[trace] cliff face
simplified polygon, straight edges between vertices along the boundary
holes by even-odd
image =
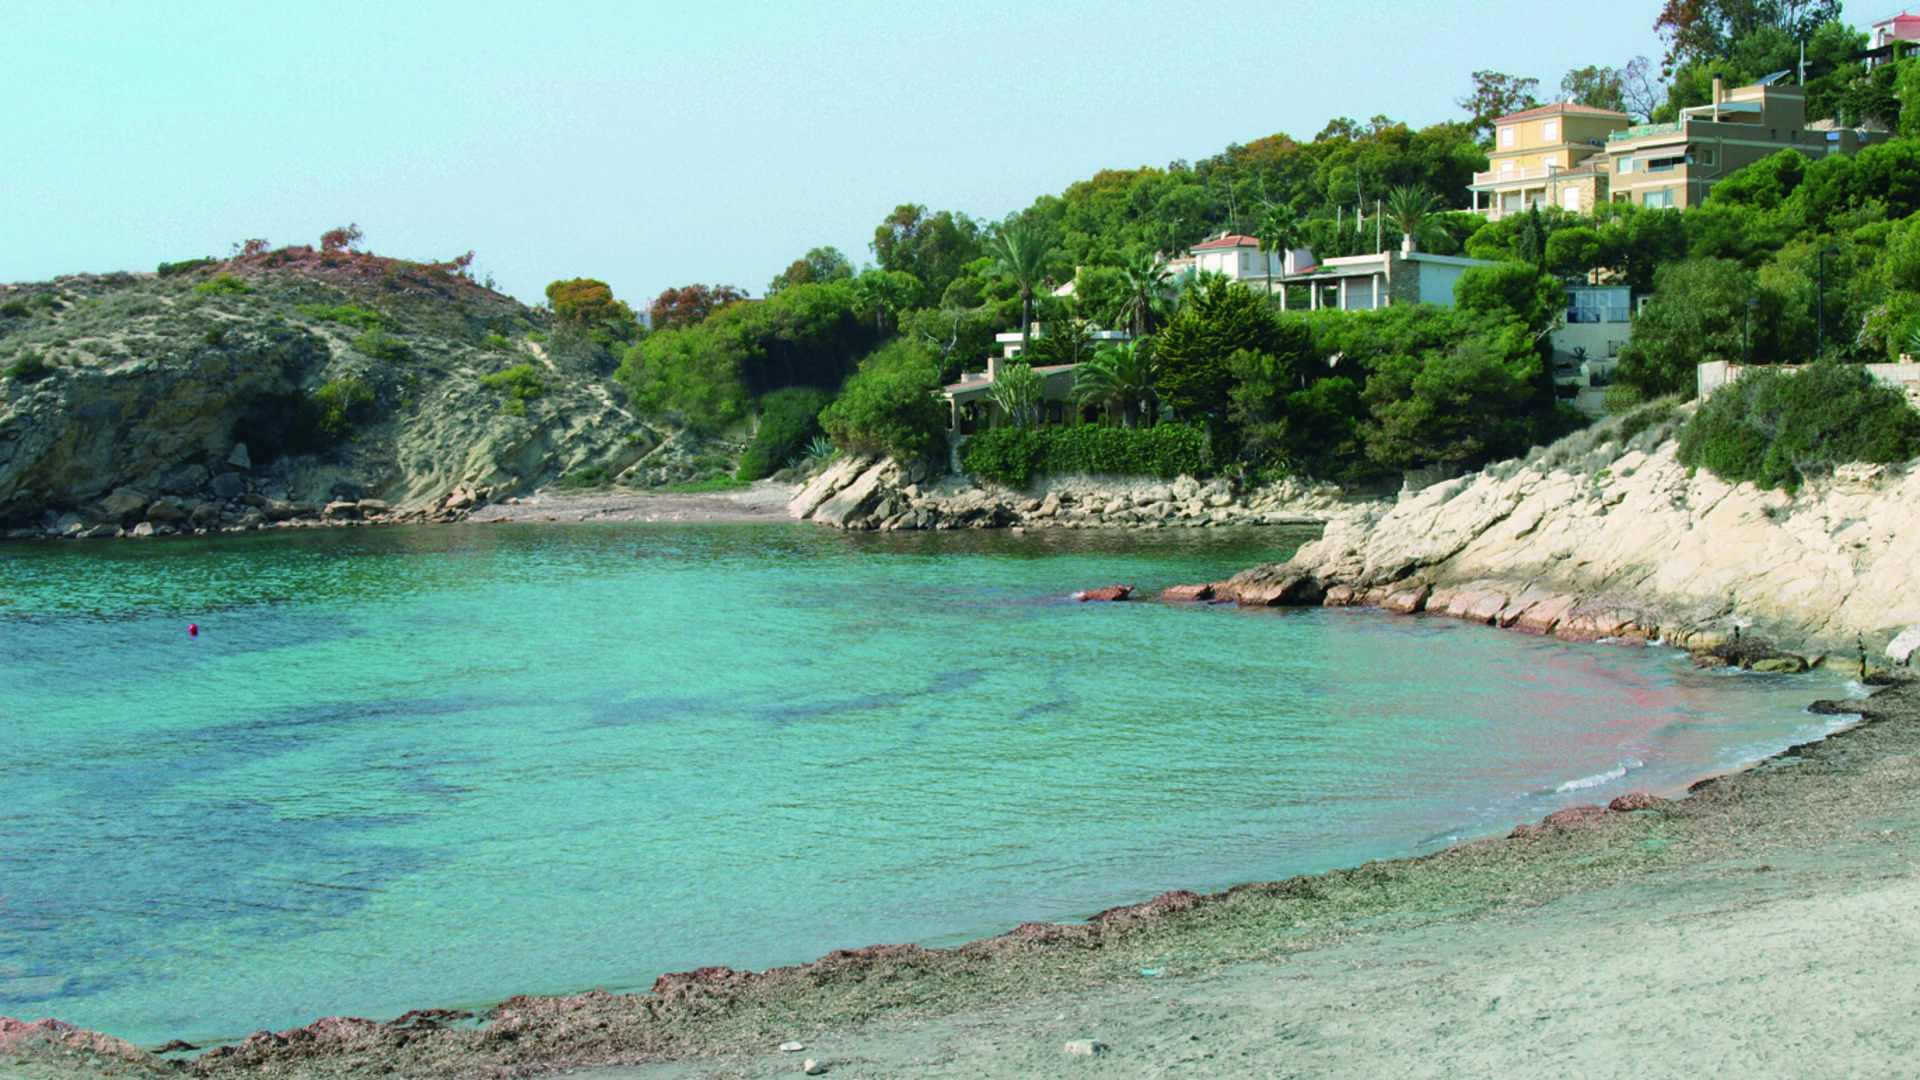
[[[447,514],[486,497],[513,493],[591,464],[617,475],[659,445],[667,435],[636,421],[606,378],[605,361],[549,324],[547,315],[435,269],[344,252],[323,266],[277,266],[245,260],[169,277],[124,274],[74,277],[43,285],[0,287],[0,527],[14,536],[229,527],[250,520],[321,514],[327,504],[347,501],[386,511]]]
[[[1256,603],[1370,604],[1401,611],[1428,611],[1577,640],[1638,636],[1706,650],[1744,635],[1803,653],[1854,659],[1861,645],[1877,653],[1920,616],[1914,569],[1920,566],[1920,476],[1899,468],[1854,465],[1793,495],[1727,483],[1678,463],[1675,442],[1663,428],[1624,441],[1601,432],[1528,463],[1513,462],[1421,491],[1399,503],[1331,521],[1323,538],[1302,548],[1290,563],[1254,568],[1216,587],[1221,595]]]

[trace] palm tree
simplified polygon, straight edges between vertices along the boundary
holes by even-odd
[[[1437,215],[1446,210],[1442,200],[1423,186],[1396,186],[1389,192],[1386,208],[1386,215],[1403,234],[1403,252],[1410,252],[1415,249],[1416,241],[1432,238],[1438,227]]]
[[[1138,341],[1111,346],[1102,350],[1077,370],[1074,393],[1077,401],[1097,403],[1110,411],[1118,407],[1124,427],[1131,428],[1138,426],[1142,404],[1152,399],[1154,386],[1159,376],[1159,364],[1153,357],[1150,341]]]
[[[1003,227],[985,246],[985,252],[994,259],[994,269],[997,274],[1017,285],[1022,303],[1022,352],[1030,342],[1034,293],[1046,278],[1047,265],[1052,254],[1052,246],[1041,230],[1022,222],[1013,222]]]
[[[1278,251],[1284,253],[1300,245],[1300,231],[1298,221],[1288,209],[1278,206],[1269,206],[1264,213],[1258,227],[1258,236],[1261,251],[1269,256],[1265,262],[1266,274],[1266,291],[1271,295],[1271,252]]]
[[[1117,313],[1117,321],[1137,340],[1149,336],[1164,317],[1173,293],[1172,277],[1165,259],[1154,253],[1143,251],[1123,262],[1120,268],[1125,280],[1126,294]]]

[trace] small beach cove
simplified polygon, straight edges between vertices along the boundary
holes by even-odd
[[[859,641],[885,642],[889,626],[904,616],[898,571],[911,569],[914,575],[931,574],[937,590],[927,598],[929,613],[951,611],[957,626],[987,620],[998,627],[994,640],[1004,662],[1031,654],[1036,660],[1050,656],[1045,642],[1068,640],[1068,633],[1083,651],[1105,635],[1129,626],[1151,626],[1134,620],[1168,620],[1203,651],[1216,682],[1204,688],[1215,712],[1224,710],[1217,733],[1222,739],[1221,772],[1192,794],[1198,800],[1180,814],[1226,815],[1203,830],[1215,839],[1193,847],[1204,856],[1209,848],[1220,849],[1209,865],[1165,866],[1131,884],[1108,883],[1102,889],[1096,879],[1088,883],[1097,887],[1088,896],[1108,899],[1057,899],[1041,903],[1018,901],[1007,910],[1018,915],[986,915],[983,922],[975,899],[956,901],[950,893],[941,919],[957,914],[970,917],[964,924],[979,927],[971,932],[973,937],[1006,930],[1022,918],[1058,919],[1050,928],[1030,928],[997,944],[946,950],[885,949],[833,960],[823,969],[785,969],[793,973],[758,988],[741,984],[739,979],[712,976],[673,984],[677,989],[655,1005],[633,1004],[650,1000],[647,996],[595,996],[581,1001],[562,997],[509,1003],[501,1017],[477,1033],[460,1023],[429,1034],[433,1020],[416,1018],[397,1029],[370,1022],[322,1024],[326,1034],[288,1032],[283,1045],[276,1038],[242,1040],[233,1052],[202,1059],[204,1067],[230,1070],[263,1067],[268,1075],[319,1075],[343,1061],[342,1053],[354,1057],[386,1040],[417,1047],[425,1056],[398,1066],[404,1075],[471,1075],[478,1061],[505,1050],[514,1070],[549,1070],[564,1065],[634,1061],[661,1057],[703,1061],[707,1054],[765,1050],[777,1058],[782,1056],[762,1045],[758,1032],[801,1029],[805,1038],[821,1024],[850,1031],[881,1016],[913,1017],[964,1011],[986,1003],[1004,1004],[1031,992],[1030,1001],[1053,1000],[1057,995],[1078,993],[1109,983],[1120,987],[1136,982],[1163,985],[1159,980],[1203,974],[1227,956],[1257,959],[1278,950],[1335,940],[1348,932],[1335,927],[1356,924],[1370,928],[1440,915],[1447,918],[1489,907],[1486,891],[1454,895],[1453,886],[1439,888],[1444,896],[1426,895],[1411,911],[1375,910],[1367,899],[1381,890],[1369,872],[1332,890],[1334,902],[1320,904],[1317,915],[1267,923],[1261,938],[1201,937],[1182,944],[1172,939],[1144,937],[1131,946],[1135,932],[1164,922],[1168,926],[1213,925],[1221,913],[1236,909],[1262,893],[1259,889],[1237,889],[1230,904],[1210,904],[1168,920],[1137,920],[1132,913],[1110,916],[1104,922],[1132,926],[1123,933],[1102,931],[1095,943],[1072,928],[1085,914],[1101,905],[1152,896],[1159,888],[1220,888],[1260,876],[1247,868],[1258,864],[1261,848],[1273,849],[1282,819],[1265,821],[1257,804],[1234,810],[1234,801],[1222,799],[1223,785],[1238,775],[1271,780],[1286,768],[1287,754],[1250,767],[1245,762],[1250,747],[1246,718],[1272,706],[1272,693],[1257,694],[1241,703],[1226,707],[1220,693],[1248,680],[1288,673],[1284,681],[1302,679],[1309,685],[1340,676],[1358,676],[1367,666],[1379,666],[1379,650],[1385,642],[1372,639],[1373,631],[1412,632],[1428,664],[1442,669],[1485,663],[1468,659],[1473,650],[1494,647],[1512,666],[1494,681],[1511,686],[1521,671],[1560,672],[1597,664],[1596,673],[1606,672],[1598,686],[1626,679],[1638,696],[1605,706],[1614,715],[1670,707],[1654,705],[1658,700],[1685,702],[1668,691],[1655,692],[1655,684],[1640,685],[1638,649],[1579,647],[1465,626],[1450,620],[1381,619],[1360,611],[1238,612],[1162,605],[1122,605],[1119,608],[1065,602],[1064,595],[1046,592],[1108,579],[1137,581],[1146,587],[1161,583],[1149,573],[1164,575],[1169,581],[1209,576],[1195,570],[1212,559],[1245,565],[1250,555],[1233,540],[1233,533],[1219,530],[1166,530],[1146,536],[1114,533],[1051,531],[1025,538],[983,532],[882,536],[838,533],[791,524],[771,532],[753,527],[741,538],[740,559],[729,578],[762,598],[742,609],[741,616],[764,625],[782,625],[782,611],[792,606],[796,612],[821,602],[809,589],[796,592],[791,570],[798,565],[794,558],[820,544],[869,569],[895,567],[849,589],[845,584],[834,588],[863,612],[861,619],[835,621],[853,635],[837,645],[839,653],[865,648]],[[518,634],[560,647],[549,659],[561,661],[562,672],[572,663],[568,658],[595,640],[580,630],[606,623],[612,632],[618,624],[607,621],[619,606],[633,607],[635,588],[665,567],[659,556],[670,551],[697,551],[708,534],[696,528],[677,525],[647,534],[667,545],[658,553],[621,531],[629,526],[587,524],[581,529],[508,524],[497,529],[358,530],[345,548],[337,540],[324,544],[314,533],[259,538],[235,542],[166,541],[157,546],[113,546],[128,562],[122,573],[144,558],[189,557],[190,561],[167,567],[175,588],[188,567],[211,558],[204,571],[211,582],[230,575],[219,572],[220,562],[261,545],[298,559],[270,574],[254,571],[269,598],[290,588],[296,579],[331,583],[329,589],[353,583],[355,590],[371,597],[394,593],[394,599],[408,598],[409,622],[418,624],[395,641],[400,655],[424,640],[425,631],[440,634],[473,617],[439,609],[416,595],[419,581],[444,579],[446,582],[500,580],[516,590],[546,577],[538,564],[527,562],[519,546],[531,541],[542,547],[559,542],[569,554],[554,569],[585,580],[601,581],[602,606],[582,610],[559,604],[574,631],[547,628],[535,616],[544,605],[531,593],[493,602],[503,613],[510,612],[494,634],[482,618],[484,641],[498,642],[497,653],[469,657],[458,698],[423,710],[422,720],[443,727],[433,717],[478,716],[498,707],[484,681],[474,677],[496,663],[515,671]],[[1130,822],[1120,835],[1135,837],[1133,849],[1116,852],[1114,866],[1150,866],[1173,846],[1190,846],[1159,838],[1152,829],[1170,810],[1158,808],[1164,796],[1101,781],[1083,741],[1094,717],[1126,717],[1129,706],[1116,698],[1114,682],[1097,678],[1083,688],[1077,683],[1059,685],[1023,711],[1025,718],[1011,731],[1024,729],[1040,740],[1034,762],[1051,779],[1046,786],[1057,787],[1076,778],[1098,785],[1112,804],[1088,821],[1090,838],[1113,832],[1115,822]],[[214,645],[216,653],[185,654],[202,657],[196,664],[215,662],[224,666],[256,653],[261,661],[308,656],[306,649],[330,649],[331,633],[315,636],[320,628],[302,616],[282,629],[271,629],[272,623],[248,630],[249,625],[258,617],[249,602],[226,601],[231,607],[221,618],[207,623],[209,636],[200,645]],[[796,963],[835,944],[929,939],[921,934],[898,935],[893,929],[854,926],[872,913],[874,886],[885,886],[900,872],[881,869],[847,874],[843,894],[846,917],[836,917],[842,929],[810,952],[776,962]],[[764,717],[785,740],[852,709],[851,716],[872,715],[898,706],[878,699],[834,704],[824,699],[812,707],[794,710],[791,703],[776,709],[770,697]],[[297,721],[287,734],[300,733],[304,744],[338,723],[351,720],[361,707],[329,706],[288,712],[268,726],[231,729],[262,749],[277,745],[275,733],[284,722]],[[538,953],[564,943],[542,934],[558,913],[549,900],[542,918],[526,922],[507,935],[492,934],[491,943],[476,941],[459,947],[480,961],[490,947],[509,957],[536,949],[524,959],[538,963]],[[1611,772],[1621,759],[1620,732],[1596,748],[1601,755],[1576,766],[1571,759],[1522,786],[1544,792]],[[960,663],[949,676],[930,687],[949,708],[984,693],[986,707],[996,700],[1021,700],[1027,691],[978,681],[992,676],[963,674],[978,664]],[[461,789],[473,785],[447,774],[445,765],[421,770],[411,765],[407,774],[411,779],[397,808],[421,808],[420,798],[472,801]],[[506,985],[511,990],[539,990],[546,983],[546,993],[602,984],[598,977],[582,979],[573,962],[550,962],[539,975],[514,978]],[[1795,713],[1820,684],[1801,680],[1749,679],[1720,673],[1687,677],[1712,680],[1704,687],[1772,686],[1791,698]],[[657,929],[632,920],[645,917],[635,913],[617,916],[598,931],[596,951],[617,953]],[[48,568],[59,583],[62,602],[87,607],[90,602],[72,574],[64,573],[58,560],[75,559],[91,545],[44,549],[57,558]],[[847,785],[854,772],[818,773],[819,781],[801,767],[802,787],[841,804],[858,790]],[[1572,805],[1584,798],[1604,801],[1625,788],[1577,789],[1530,812],[1506,809],[1507,821],[1532,820],[1554,806]],[[618,702],[603,702],[590,715],[629,726],[620,729],[639,733],[653,714]],[[387,707],[374,714],[383,728],[391,729],[394,749],[412,757],[418,750],[403,750],[413,707]],[[1364,713],[1380,709],[1380,703],[1340,706],[1343,715],[1337,727],[1319,726],[1327,732],[1362,736],[1372,722]],[[449,997],[415,989],[397,999],[400,1004],[376,1011],[355,1009],[352,1015],[396,1016],[406,1008],[449,1004]],[[252,766],[234,775],[231,762],[215,759],[216,773],[243,781],[223,790],[249,801],[271,790],[245,778],[258,770]],[[781,592],[750,588],[756,578],[732,577],[765,564],[765,572],[784,580],[790,603],[769,605],[767,598],[784,595]],[[1335,637],[1322,648],[1302,650],[1302,644],[1283,637],[1261,645],[1271,634],[1321,626],[1316,633],[1335,633]],[[745,967],[728,950],[696,947],[683,964],[665,969],[689,971],[695,964],[731,962]],[[204,608],[205,599],[191,594],[159,594],[147,603],[170,610]],[[637,609],[655,617],[677,616],[677,625],[692,628],[697,624],[688,620],[695,608],[662,608],[656,598]],[[113,633],[144,633],[146,615],[124,612],[104,624],[124,626]],[[381,872],[402,875],[401,881],[418,873],[410,860],[380,855]],[[1117,641],[1097,647],[1087,662],[1095,673],[1109,669],[1094,659],[1113,649],[1138,654],[1141,647]],[[522,805],[545,805],[559,789],[517,787]],[[363,624],[349,641],[362,642],[352,648],[380,644],[390,631]],[[763,993],[777,999],[802,983],[811,988],[793,999],[790,1007],[755,1003]],[[1206,733],[1189,721],[1165,734],[1179,736],[1193,754],[1193,740]],[[583,897],[588,912],[596,904],[611,916],[618,909],[606,903],[634,887],[602,893],[599,900]],[[1435,833],[1431,827],[1410,834],[1384,852],[1405,851]],[[368,791],[351,773],[335,774],[342,794]],[[1552,876],[1522,886],[1538,896],[1565,885]],[[1143,742],[1143,751],[1161,763],[1173,760],[1178,751]],[[1062,553],[1085,549],[1095,557],[1093,563],[1054,562]],[[1123,552],[1142,543],[1150,545],[1145,562],[1128,562]],[[287,606],[287,599],[273,600],[258,615],[269,615],[280,608],[297,615],[300,605]],[[576,724],[551,728],[542,720],[532,730],[565,735],[569,731],[585,731]],[[724,635],[704,646],[696,634],[687,647],[708,652],[723,648]],[[1014,561],[975,561],[987,552],[1007,548],[1007,556],[1019,552]],[[1359,865],[1366,853],[1320,862],[1318,866]],[[924,787],[918,800],[938,809],[938,787]],[[690,598],[711,609],[717,597],[708,590],[696,590]],[[504,887],[513,895],[512,879],[502,878],[490,888],[484,878],[473,884],[484,890]],[[1481,712],[1505,710],[1513,704],[1487,699],[1480,706]],[[1025,756],[1024,751],[981,772],[992,775]],[[1175,711],[1195,719],[1206,711],[1202,706],[1181,706]],[[1030,808],[1041,820],[1069,823],[1043,808]],[[1153,727],[1115,729],[1151,740]],[[483,998],[468,1007],[483,1013],[499,997]],[[1486,764],[1462,765],[1481,778],[1491,775]],[[1524,711],[1528,728],[1541,728],[1537,711]],[[1172,671],[1195,671],[1194,662],[1174,660]],[[1504,861],[1496,872],[1481,867],[1480,874],[1507,879]],[[1657,860],[1630,861],[1635,870],[1656,868]],[[307,873],[312,882],[328,882],[323,862],[318,873]],[[1647,780],[1648,773],[1631,770],[1626,784]],[[1357,760],[1352,753],[1330,752],[1332,761]],[[696,702],[684,696],[673,708],[681,713]],[[807,996],[824,987],[833,988],[825,1001]],[[1353,777],[1346,787],[1369,786],[1376,782]],[[310,809],[323,809],[310,795],[300,801]],[[1272,667],[1276,657],[1293,656],[1288,666]],[[294,574],[285,585],[273,586],[276,575]],[[1465,647],[1470,653],[1445,660],[1449,651]],[[294,794],[283,782],[274,800]],[[1671,784],[1682,786],[1699,771],[1676,778]],[[789,767],[804,766],[805,759],[789,756]],[[485,867],[498,861],[487,858],[480,867],[482,874],[495,873]],[[635,1008],[652,1018],[635,1024]],[[239,652],[231,652],[232,645],[256,639]],[[769,544],[779,557],[771,563],[766,558]],[[325,1052],[312,1061],[306,1061],[310,1049]],[[1424,760],[1442,764],[1441,755],[1428,754]],[[1409,772],[1407,765],[1396,766],[1391,776]],[[1460,825],[1443,810],[1440,821]],[[219,668],[195,667],[204,674],[216,674]],[[302,904],[321,893],[301,893]],[[341,912],[350,922],[358,921],[351,910]],[[877,820],[873,811],[860,814],[866,821]],[[967,938],[932,938],[943,944]],[[1051,890],[1052,877],[1044,874],[1034,880],[1048,882]],[[1184,907],[1184,899],[1159,906]],[[365,883],[391,890],[376,879]],[[789,864],[799,870],[808,864],[804,861]],[[799,1020],[817,1018],[811,1028]],[[591,679],[601,685],[604,697],[605,678]],[[648,573],[632,578],[635,567]],[[1650,816],[1645,814],[1626,815],[1630,820]],[[10,1015],[20,1016],[24,1010],[8,1009]],[[1348,881],[1337,873],[1327,880]],[[782,1035],[771,1047],[794,1036]],[[786,669],[786,678],[803,669]],[[653,1021],[671,1021],[663,1029]],[[718,633],[732,625],[723,620]],[[1151,976],[1140,975],[1143,970],[1159,972]],[[304,1017],[324,1014],[306,1010]],[[1010,791],[1022,791],[1024,780]],[[1231,839],[1231,851],[1220,842]],[[422,668],[422,674],[433,669],[431,663]],[[555,851],[568,851],[577,841]],[[951,749],[936,757],[952,757]],[[576,1030],[574,1018],[586,1026]],[[1077,840],[1075,846],[1084,846],[1089,840]],[[758,851],[778,851],[778,848],[757,848]],[[321,1064],[320,1058],[331,1060],[332,1065]],[[511,904],[501,907],[510,916]],[[583,639],[569,644],[569,636]]]

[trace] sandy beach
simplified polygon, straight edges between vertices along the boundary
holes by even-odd
[[[1706,786],[1688,799],[1654,810],[1596,816],[1526,838],[1482,842],[1433,857],[1329,876],[1315,901],[1288,900],[1260,888],[1123,940],[1124,962],[1085,961],[1110,972],[1097,986],[1047,994],[1009,993],[1006,1002],[936,1016],[914,1006],[859,1028],[796,1023],[789,1037],[807,1049],[781,1053],[774,1044],[720,1058],[588,1073],[602,1080],[773,1076],[794,1073],[808,1057],[842,1077],[1241,1077],[1675,1076],[1705,1072],[1790,1077],[1909,1075],[1920,1039],[1920,881],[1914,876],[1920,809],[1914,687],[1901,687],[1873,704],[1882,719]],[[1323,921],[1314,907],[1346,908],[1346,916]]]
[[[630,521],[719,523],[791,520],[786,508],[794,486],[762,480],[744,489],[706,494],[685,494],[650,492],[596,491],[574,492],[545,491],[479,507],[465,519],[475,523],[504,522],[539,522]]]
[[[793,1076],[807,1063],[839,1077],[1658,1076],[1729,1070],[1752,1076],[1876,1076],[1908,1073],[1920,1038],[1920,879],[1920,687],[1904,682],[1865,700],[1825,705],[1866,714],[1864,723],[1739,772],[1700,783],[1686,799],[1559,814],[1540,825],[1424,857],[1239,888],[1205,898],[1177,893],[1073,925],[1033,925],[952,951],[879,946],[757,975],[716,970],[663,979],[655,994],[510,999],[481,1027],[414,1017],[403,1022],[327,1021],[171,1063],[79,1033],[0,1029],[0,1076],[179,1075],[286,1077],[579,1075],[611,1080]]]

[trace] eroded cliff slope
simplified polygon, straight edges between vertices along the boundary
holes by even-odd
[[[609,379],[610,364],[548,316],[439,267],[355,253],[291,250],[157,274],[82,275],[44,284],[0,288],[0,526],[9,536],[232,527],[237,523],[321,513],[328,503],[442,514],[595,465],[611,476],[634,464],[669,436],[634,419]]]

